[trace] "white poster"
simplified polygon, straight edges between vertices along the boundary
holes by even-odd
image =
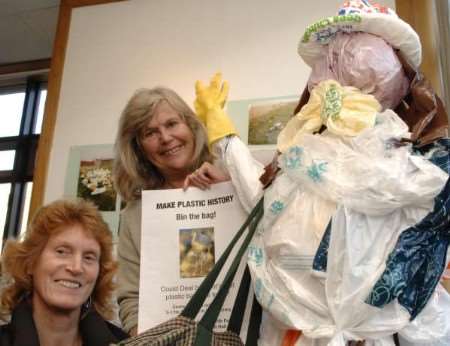
[[[138,326],[139,332],[146,330],[178,315],[230,242],[232,238],[246,219],[246,215],[230,182],[212,185],[209,190],[203,191],[196,188],[189,188],[186,192],[181,189],[142,191],[142,229],[140,279],[139,320]],[[219,330],[226,327],[244,266],[242,265],[216,324]],[[207,305],[217,293],[222,274],[212,290],[206,302]],[[230,258],[234,257],[232,252]]]

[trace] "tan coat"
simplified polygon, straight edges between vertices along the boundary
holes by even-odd
[[[139,284],[140,266],[141,228],[141,200],[129,202],[126,208],[122,211],[119,230],[118,255],[119,268],[117,277],[118,291],[119,317],[122,323],[123,329],[129,332],[133,327],[137,326],[138,320]]]

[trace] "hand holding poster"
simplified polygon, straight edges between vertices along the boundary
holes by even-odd
[[[186,192],[181,189],[142,191],[142,226],[139,313],[139,333],[179,314],[202,281],[245,220],[246,214],[242,208],[231,183],[227,182],[213,185],[209,190],[203,191],[196,188],[189,188]],[[231,309],[238,285],[234,285],[229,295],[219,318],[217,327],[221,329],[225,328]],[[209,304],[220,284],[220,276],[205,304]],[[240,278],[242,274],[242,269],[235,277]]]

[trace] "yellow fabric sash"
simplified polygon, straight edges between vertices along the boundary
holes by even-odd
[[[298,141],[296,140],[305,133],[313,133],[320,130],[323,124],[332,133],[337,135],[354,137],[367,128],[371,128],[375,125],[376,115],[381,109],[380,103],[371,95],[362,93],[359,89],[353,87],[341,86],[336,80],[327,80],[319,83],[311,92],[310,99],[292,119],[287,123],[285,127],[280,133],[278,137],[277,146],[279,151],[284,152]]]

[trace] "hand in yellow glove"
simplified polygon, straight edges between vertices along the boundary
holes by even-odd
[[[226,136],[232,134],[238,134],[230,118],[225,112],[223,108],[225,104],[228,93],[229,87],[226,81],[222,83],[222,77],[220,73],[216,73],[211,80],[210,85],[205,87],[201,81],[197,81],[195,85],[196,94],[196,98],[194,105],[197,114],[200,120],[205,126],[207,130],[209,145]]]
[[[221,79],[222,79],[221,73],[216,73],[211,79],[209,86],[205,87],[201,81],[197,81],[195,85],[196,95],[197,97],[194,103],[194,106],[198,116],[199,116],[206,126],[206,115],[209,110],[215,108],[223,108],[225,104],[228,94],[229,86],[226,80],[222,83]]]

